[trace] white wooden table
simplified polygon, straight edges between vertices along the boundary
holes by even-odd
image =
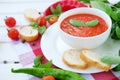
[[[11,73],[11,68],[16,68],[21,67],[21,64],[16,64],[13,62],[18,61],[19,61],[18,56],[15,54],[17,54],[11,46],[12,44],[11,45],[10,40],[7,36],[7,34],[6,27],[4,21],[5,16],[12,16],[16,19],[17,23],[17,25],[23,25],[28,24],[28,23],[24,16],[23,15],[23,11],[28,8],[33,8],[41,12],[45,12],[43,11],[51,4],[59,0],[0,0],[0,80],[28,80],[28,75],[20,74],[15,74]],[[3,62],[7,61],[7,63],[6,64]]]
[[[20,68],[24,66],[20,63],[14,63],[16,62],[20,62],[20,60],[18,56],[18,54],[13,47],[13,44],[12,44],[10,39],[8,38],[7,33],[5,22],[4,23],[5,16],[12,16],[16,19],[17,25],[26,25],[30,23],[26,20],[26,19],[23,14],[23,11],[28,8],[33,8],[39,11],[40,12],[44,12],[48,6],[49,6],[55,2],[60,1],[58,0],[0,0],[0,80],[34,80],[32,79],[28,79],[29,75],[23,74],[15,74],[11,72],[11,68]],[[94,74],[80,74],[87,80],[100,80],[102,75],[102,79],[105,75],[105,79],[103,80],[119,80],[120,78],[120,72],[116,72],[112,73],[111,71],[107,73],[96,74],[98,75]],[[21,47],[19,44],[19,47],[23,48],[25,47]],[[115,1],[120,1],[118,0],[114,0]],[[110,1],[114,1],[112,0],[110,0]]]

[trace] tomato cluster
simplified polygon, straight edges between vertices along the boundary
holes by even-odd
[[[8,37],[14,40],[17,40],[19,37],[19,31],[15,28],[16,24],[16,21],[14,17],[6,17],[5,22],[6,26],[9,28],[8,33]]]

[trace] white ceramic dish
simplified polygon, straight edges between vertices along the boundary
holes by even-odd
[[[92,8],[74,8],[76,9],[72,9],[65,12],[61,14],[58,20],[58,26],[61,34],[60,35],[62,40],[67,44],[74,48],[81,49],[85,49],[83,48],[88,49],[92,49],[98,47],[104,43],[107,39],[111,31],[112,22],[110,17],[104,12],[98,9]],[[92,14],[98,16],[103,19],[106,23],[108,27],[108,29],[104,32],[100,34],[95,36],[85,37],[79,37],[71,35],[65,32],[61,29],[61,26],[60,26],[64,19],[72,15],[76,15],[74,14]]]
[[[69,67],[65,64],[64,63],[62,60],[62,55],[65,50],[70,49],[71,49],[71,47],[67,45],[67,44],[63,42],[59,35],[58,24],[56,23],[52,25],[46,30],[46,31],[43,35],[41,41],[41,48],[45,57],[49,60],[52,60],[53,64],[60,68],[67,70],[73,71],[79,73],[95,73],[102,72],[103,70],[93,67],[91,67],[87,69],[83,70],[79,69],[74,69]],[[92,50],[94,51],[100,54],[100,55],[105,54],[112,54],[110,53],[117,54],[118,52],[118,51],[120,48],[119,43],[120,45],[120,41],[116,41],[109,39],[104,43],[106,44],[104,44],[99,47],[95,49]],[[112,68],[116,66],[115,65],[113,66],[112,67]]]

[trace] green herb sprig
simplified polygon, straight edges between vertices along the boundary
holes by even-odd
[[[84,23],[78,20],[71,19],[70,21],[69,19],[69,23],[73,25],[75,27],[80,27],[84,25]]]
[[[97,25],[99,22],[98,20],[92,20],[85,23],[85,25],[89,27],[93,27]]]
[[[81,21],[73,19],[71,19],[70,18],[69,23],[75,27],[84,27],[82,26],[92,27],[96,26],[99,22],[98,20],[92,20],[85,23],[84,23]]]
[[[55,7],[57,8],[52,8],[54,7],[50,6],[50,11],[53,13],[50,15],[46,16],[46,20],[49,21],[49,19],[53,16],[58,16],[59,17],[62,12],[61,4],[59,4]]]
[[[114,5],[113,5],[106,1],[106,2],[103,0],[91,0],[90,3],[92,7],[99,9],[105,12],[111,17],[112,21],[112,27],[111,34],[110,34],[112,39],[119,40],[120,40],[120,2]]]
[[[40,68],[50,68],[52,65],[52,60],[48,61],[48,62],[43,64],[41,63],[43,58],[43,56],[39,56],[41,55],[37,56],[34,60],[34,64],[33,67]]]
[[[39,20],[38,23],[34,22],[31,22],[30,25],[31,27],[36,28],[37,28],[39,33],[42,34],[46,31],[46,26],[39,26],[40,22]]]

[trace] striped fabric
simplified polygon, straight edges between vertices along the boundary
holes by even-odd
[[[14,41],[13,42],[13,47],[16,51],[16,53],[17,53],[21,63],[23,66],[24,67],[32,67],[35,56],[39,55],[43,55],[44,56],[43,60],[42,64],[43,63],[47,62],[47,60],[42,52],[41,48],[40,47],[40,40],[41,36],[39,39],[33,42],[27,43],[22,43],[22,41],[16,41],[18,42]],[[120,71],[118,72],[108,71],[110,72],[103,72],[91,74],[80,74],[87,80],[120,80]],[[29,80],[38,80],[38,78],[30,76],[28,76],[29,78]]]

